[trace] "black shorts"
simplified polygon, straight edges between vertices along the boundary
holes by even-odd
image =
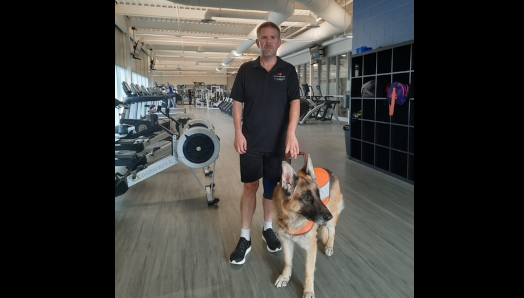
[[[241,182],[246,183],[254,182],[262,178],[265,180],[276,183],[281,180],[282,170],[282,163],[285,154],[283,150],[281,153],[253,152],[248,150],[245,154],[240,154],[240,168]]]

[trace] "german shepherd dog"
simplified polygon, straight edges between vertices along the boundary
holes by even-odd
[[[282,162],[282,177],[275,189],[273,196],[273,212],[276,218],[276,231],[282,243],[285,263],[283,271],[274,284],[277,288],[285,287],[289,281],[292,271],[292,261],[295,242],[306,251],[306,262],[303,298],[314,298],[314,275],[317,251],[317,230],[321,227],[320,238],[324,246],[324,251],[327,256],[333,255],[335,228],[340,214],[344,207],[343,196],[341,192],[338,178],[329,170],[321,168],[313,168],[311,157],[301,152],[298,155],[304,155],[305,165],[297,174],[290,163],[291,159]]]

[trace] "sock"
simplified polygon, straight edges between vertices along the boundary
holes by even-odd
[[[264,231],[269,228],[272,228],[272,222],[264,222],[264,229],[263,229]]]
[[[241,229],[241,232],[240,237],[244,237],[246,240],[250,241],[250,229]]]

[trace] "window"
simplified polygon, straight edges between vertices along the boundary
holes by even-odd
[[[349,85],[350,81],[348,79],[348,75],[349,55],[348,53],[342,54],[338,56],[338,88],[337,95],[344,95],[339,106],[338,112],[338,117],[348,117],[349,95]]]
[[[126,81],[129,83],[134,83],[147,88],[149,86],[147,77],[141,75],[136,73],[132,73],[131,78],[131,82],[126,80],[126,69],[119,66],[115,65],[115,98],[121,101],[123,101],[126,96],[123,90],[122,86],[122,82]],[[145,102],[143,103],[133,104],[127,112],[126,118],[137,119],[145,115]],[[115,125],[119,125],[120,114],[124,112],[124,108],[115,109]]]

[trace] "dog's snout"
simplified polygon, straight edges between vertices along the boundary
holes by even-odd
[[[334,216],[330,213],[326,214],[324,214],[324,219],[326,222],[332,219],[333,217]]]

